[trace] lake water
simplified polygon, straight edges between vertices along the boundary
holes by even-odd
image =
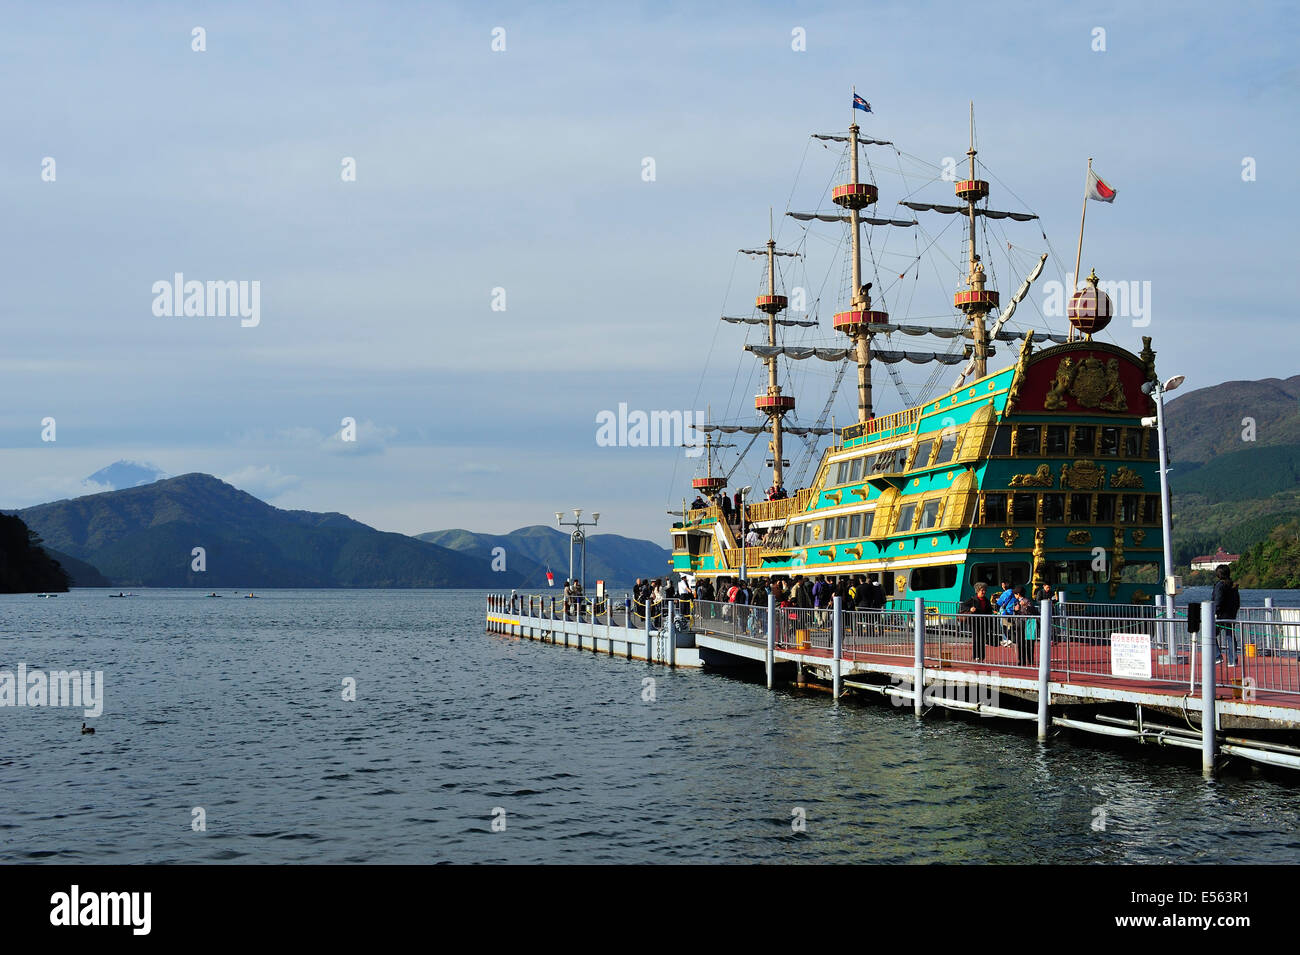
[[[1196,753],[1120,750],[1061,738],[1042,748],[1024,727],[930,714],[923,721],[879,703],[831,704],[825,694],[768,691],[759,683],[708,672],[678,671],[483,633],[483,594],[459,591],[267,591],[257,601],[178,590],[144,591],[132,599],[110,599],[104,590],[77,590],[54,599],[0,595],[0,670],[103,670],[106,689],[95,736],[80,735],[81,709],[0,707],[0,860],[83,863],[233,862],[1232,862],[1257,864],[1300,860],[1300,784],[1241,770],[1205,783]],[[206,832],[192,830],[195,807],[205,812]],[[356,701],[342,699],[347,678],[355,679]],[[645,677],[654,679],[654,701],[643,700]]]

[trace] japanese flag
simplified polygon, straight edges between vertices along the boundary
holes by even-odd
[[[1116,195],[1116,190],[1106,183],[1089,167],[1087,191],[1085,198],[1109,203],[1113,201]]]

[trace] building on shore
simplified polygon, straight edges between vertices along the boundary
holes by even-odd
[[[1213,571],[1222,566],[1230,565],[1240,560],[1240,554],[1228,554],[1219,546],[1213,555],[1206,555],[1195,557],[1191,562],[1191,570],[1196,571],[1202,570],[1207,571]]]

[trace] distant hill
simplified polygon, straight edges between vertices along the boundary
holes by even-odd
[[[1239,586],[1254,589],[1300,588],[1300,520],[1294,519],[1285,524],[1273,528],[1266,538],[1251,547],[1233,569],[1233,575]]]
[[[77,559],[47,546],[43,546],[43,550],[52,558],[57,561],[69,577],[69,586],[74,587],[106,587],[112,585],[110,581],[94,567],[88,563]]]
[[[1244,553],[1300,514],[1300,375],[1283,380],[1232,381],[1174,396],[1166,404],[1167,439],[1171,464],[1170,481],[1173,509],[1175,564],[1187,565],[1194,556],[1213,552],[1219,545],[1229,552]]]
[[[319,587],[391,588],[512,587],[520,582],[517,573],[494,573],[486,560],[399,534],[381,532],[341,514],[278,509],[210,475],[193,473],[149,484],[26,508],[16,513],[57,551],[96,567],[116,586],[156,586],[216,588]],[[206,571],[192,569],[193,547],[205,548]]]
[[[530,525],[503,535],[480,534],[461,529],[451,529],[420,534],[417,538],[490,561],[494,547],[504,548],[508,568],[521,574],[526,588],[542,588],[546,587],[545,572],[549,566],[555,576],[557,589],[569,574],[570,534],[544,525]],[[594,587],[596,580],[604,579],[608,588],[629,589],[638,577],[663,576],[669,572],[670,551],[649,541],[608,534],[597,534],[587,537],[587,579],[589,588]],[[581,558],[575,555],[575,576],[577,562]]]
[[[39,535],[28,527],[20,518],[9,515],[0,515],[0,593],[67,592],[69,581],[68,575],[52,557],[42,549]]]

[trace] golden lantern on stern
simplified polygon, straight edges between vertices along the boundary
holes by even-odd
[[[1094,269],[1090,272],[1084,288],[1072,293],[1068,307],[1068,319],[1072,327],[1081,333],[1090,340],[1093,334],[1102,331],[1109,323],[1112,317],[1112,303],[1108,295],[1098,288],[1098,278]]]

